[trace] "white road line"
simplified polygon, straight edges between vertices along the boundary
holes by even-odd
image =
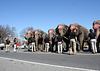
[[[86,69],[82,68],[70,67],[57,65],[46,64],[44,63],[33,62],[29,61],[21,60],[10,58],[0,57],[0,59],[11,60],[21,62],[32,64],[41,65],[54,67],[63,68],[76,70],[87,71],[97,71],[99,70]]]

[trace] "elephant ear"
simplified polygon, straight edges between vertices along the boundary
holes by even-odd
[[[65,25],[65,29],[68,30],[69,27]]]
[[[57,28],[54,30],[56,30],[56,34],[59,34],[58,27],[57,25]]]
[[[76,26],[78,27],[78,31],[79,35],[82,33],[80,29],[81,29],[81,26],[80,25]]]
[[[78,24],[78,28],[81,28],[80,24],[79,26]]]
[[[71,32],[70,28],[71,26],[71,24],[68,28],[68,32]]]

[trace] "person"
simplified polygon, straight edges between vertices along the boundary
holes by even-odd
[[[17,41],[15,37],[14,40],[14,52],[16,52],[17,46],[16,48]]]
[[[21,45],[21,43],[19,41],[18,45],[18,49],[22,47],[20,47]]]
[[[16,49],[20,48],[19,47],[18,44],[18,40],[16,43]]]
[[[9,52],[10,42],[9,38],[7,38],[6,43],[6,52]]]
[[[38,41],[39,43],[39,50],[43,51],[42,43],[43,45],[43,38],[41,34],[40,37]]]
[[[97,53],[96,40],[96,36],[92,29],[90,29],[89,37],[88,40],[90,40],[92,51],[93,55],[95,53]]]
[[[34,53],[36,50],[35,44],[35,40],[33,36],[33,34],[31,39],[32,45],[32,53],[33,51],[33,46],[34,48]]]
[[[58,53],[62,53],[63,48],[62,47],[62,41],[63,39],[61,35],[58,35],[57,39],[58,43]]]
[[[48,34],[44,40],[45,44],[45,52],[48,52],[49,50],[49,39]]]
[[[76,45],[77,37],[75,31],[76,33],[76,29],[72,29],[74,30],[71,30],[71,32],[69,36],[70,40],[70,46],[69,51],[69,55],[73,55],[71,54],[75,55],[76,53]],[[73,51],[72,53],[72,49],[73,47]]]
[[[28,51],[30,51],[30,47],[31,41],[31,36],[28,40]]]

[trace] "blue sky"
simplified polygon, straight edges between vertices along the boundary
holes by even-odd
[[[89,29],[93,27],[92,26],[93,21],[98,20],[100,20],[100,0],[0,0],[0,25],[5,25],[7,24],[11,26],[12,27],[16,27],[17,31],[17,33],[20,33],[21,30],[27,27],[32,27],[36,29],[40,29],[46,32],[48,32],[49,29],[54,29],[56,28],[58,24],[62,24],[63,23],[69,26],[69,25],[73,23],[77,23],[84,26]]]

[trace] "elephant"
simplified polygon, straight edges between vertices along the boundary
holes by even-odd
[[[48,32],[50,43],[50,51],[54,52],[52,51],[54,51],[53,49],[54,45],[56,45],[57,38],[56,35],[56,30],[54,29],[49,29]],[[55,51],[57,51],[57,47],[56,50]]]
[[[100,52],[100,46],[99,48],[100,44],[100,20],[96,20],[98,21],[94,21],[93,24],[94,33],[96,34],[97,42],[97,51]]]
[[[59,24],[56,29],[56,33],[59,35],[64,36],[66,36],[68,30],[68,26],[64,24]]]
[[[33,36],[34,38],[34,31],[33,30],[29,30],[26,34],[25,32],[25,39],[27,40],[28,44],[28,51],[30,51],[31,38]]]
[[[76,29],[77,40],[79,41],[80,45],[80,52],[83,52],[83,47],[82,49],[84,41],[86,41],[87,43],[88,37],[89,32],[88,29],[83,26],[80,25],[76,23],[72,23],[74,24],[70,24],[69,28],[68,32],[69,31],[70,34],[71,30]]]
[[[37,51],[40,50],[40,46],[37,45],[43,44],[42,45],[42,50],[44,50],[44,43],[45,45],[44,40],[47,34],[41,30],[40,29],[36,29],[38,30],[35,30],[35,36],[36,48]],[[42,42],[39,41],[42,39]]]
[[[63,24],[59,24],[56,29],[56,33],[57,35],[61,35],[63,38],[63,39],[67,46],[66,47],[66,51],[68,51],[69,45],[69,36],[68,29],[69,27],[67,25]]]
[[[36,37],[34,35],[35,31],[31,30],[30,30],[26,33],[25,34],[25,39],[27,40],[31,37],[32,37],[33,34],[33,37]]]

